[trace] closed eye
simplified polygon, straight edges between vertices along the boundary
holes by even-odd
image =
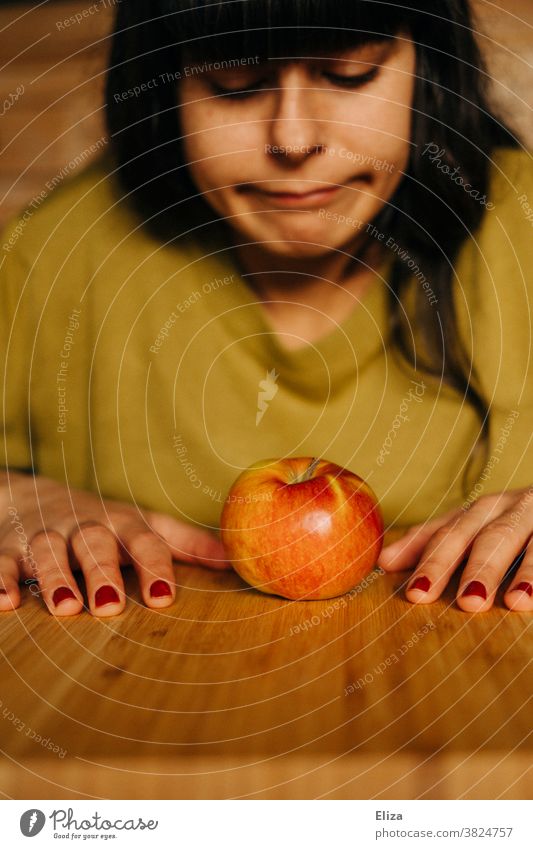
[[[335,85],[347,88],[359,88],[372,81],[377,77],[379,70],[379,66],[375,66],[370,70],[363,74],[348,76],[331,73],[325,73],[324,76]]]
[[[230,98],[238,98],[243,99],[252,95],[264,86],[267,81],[266,79],[255,81],[246,87],[232,88],[226,88],[214,82],[209,83],[215,96],[219,97],[226,96]]]
[[[367,72],[363,74],[353,75],[349,76],[324,72],[323,75],[328,81],[339,87],[351,89],[357,89],[373,81],[377,76],[380,69],[379,66],[375,66]],[[231,99],[245,99],[252,96],[262,90],[268,81],[267,77],[253,82],[246,87],[230,88],[224,87],[213,81],[209,84],[214,95],[218,97],[227,97]]]

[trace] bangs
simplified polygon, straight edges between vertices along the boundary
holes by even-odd
[[[370,42],[392,38],[402,29],[411,30],[416,16],[421,14],[413,9],[414,3],[407,9],[391,2],[378,0],[222,0],[165,0],[158,5],[168,33],[178,49],[186,49],[192,56],[214,61],[228,58],[258,56],[262,59],[305,56],[346,49]]]

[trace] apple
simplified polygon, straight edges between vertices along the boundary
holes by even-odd
[[[250,585],[263,592],[294,600],[331,598],[347,592],[357,584],[373,569],[383,545],[383,520],[377,497],[369,485],[359,476],[326,459],[305,457],[290,457],[283,459],[269,459],[256,462],[240,474],[230,489],[221,513],[220,532],[227,556],[237,573]]]

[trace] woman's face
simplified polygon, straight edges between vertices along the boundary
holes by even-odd
[[[365,227],[394,194],[409,160],[416,48],[408,37],[399,38],[365,45],[337,54],[296,60],[272,60],[257,65],[253,57],[232,68],[202,70],[192,62],[179,84],[180,115],[186,156],[193,181],[208,202],[246,242],[262,243],[268,250],[284,257],[313,257],[366,240]]]

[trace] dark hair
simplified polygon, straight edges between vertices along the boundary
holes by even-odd
[[[486,209],[480,200],[488,191],[491,156],[497,146],[516,146],[514,135],[491,111],[485,91],[487,76],[473,32],[468,0],[406,0],[402,4],[384,0],[125,0],[118,7],[106,88],[106,114],[111,147],[120,185],[133,202],[147,228],[160,237],[178,237],[179,220],[203,226],[217,219],[216,213],[198,193],[189,175],[182,151],[175,85],[169,83],[184,66],[184,49],[202,62],[245,56],[275,57],[302,55],[393,37],[406,30],[416,45],[417,64],[409,167],[394,196],[373,221],[378,230],[389,234],[413,262],[395,259],[389,286],[390,340],[398,361],[439,379],[464,396],[478,413],[482,426],[464,469],[463,486],[466,493],[468,470],[483,446],[487,456],[490,410],[459,333],[453,290],[453,267],[462,243],[479,224]],[[414,262],[431,284],[437,306],[432,305],[421,286],[416,287],[413,313],[406,318],[404,305]],[[431,143],[437,147],[442,164],[459,170],[465,181],[478,190],[478,198],[472,196],[420,152]],[[421,345],[414,345],[412,326],[421,334]],[[141,92],[136,96],[122,96],[132,90]],[[159,83],[147,88],[150,79]]]

